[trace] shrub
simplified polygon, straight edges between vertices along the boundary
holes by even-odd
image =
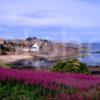
[[[79,73],[88,74],[89,73],[89,69],[85,63],[81,62],[77,59],[67,59],[66,61],[62,61],[58,62],[54,67],[53,65],[53,71],[62,72],[72,72]]]

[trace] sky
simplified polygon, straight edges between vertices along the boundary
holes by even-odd
[[[23,39],[30,36],[34,36],[42,39],[47,39],[59,42],[69,42],[67,41],[76,42],[96,42],[100,41],[99,36],[100,38],[100,0],[0,0],[0,36],[1,38],[12,39]]]

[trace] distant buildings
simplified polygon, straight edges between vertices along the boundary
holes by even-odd
[[[37,52],[39,52],[39,45],[36,43],[34,44],[33,45],[30,49],[30,51]]]
[[[23,48],[22,50],[26,52],[30,51],[29,50],[29,46],[28,48]]]
[[[40,47],[39,44],[35,43],[33,45],[24,47],[23,48],[19,47],[21,48],[16,48],[16,50],[15,54],[27,54],[31,52],[32,54],[32,52],[35,53],[40,51]]]
[[[22,48],[22,50],[27,52],[31,51],[35,52],[39,52],[39,45],[36,43],[35,42],[32,46],[28,47]],[[20,47],[20,49],[21,49],[21,48]]]
[[[58,55],[56,56],[61,55],[67,56],[65,55],[71,55],[76,54],[78,50],[77,46],[76,46],[73,44],[67,44],[59,43],[55,43],[51,41],[46,40],[38,39],[34,37],[33,38],[29,37],[28,39],[24,40],[6,40],[0,39],[0,45],[1,47],[0,52],[1,56],[3,53],[9,55],[7,54],[11,55],[9,54],[15,55],[13,54],[17,55],[30,54],[34,54],[34,53],[38,54],[42,55],[40,54],[46,55],[50,55],[48,56],[54,55],[52,56]]]

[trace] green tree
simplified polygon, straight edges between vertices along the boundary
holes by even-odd
[[[52,70],[54,71],[61,72],[72,72],[79,73],[88,74],[89,73],[89,69],[87,65],[85,63],[81,62],[77,59],[67,59],[66,61],[62,61],[58,62],[55,66],[54,65]]]

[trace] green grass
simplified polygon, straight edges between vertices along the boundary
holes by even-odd
[[[27,85],[20,82],[14,81],[6,81],[8,82],[4,81],[6,82],[0,82],[0,100],[41,100],[39,99],[44,100],[48,100],[49,96],[52,96],[52,99],[55,94],[54,92],[56,91],[51,91],[46,89],[41,86],[37,85]],[[59,94],[58,92],[57,94]]]
[[[0,67],[10,68],[12,66],[10,64],[2,63],[0,63]]]

